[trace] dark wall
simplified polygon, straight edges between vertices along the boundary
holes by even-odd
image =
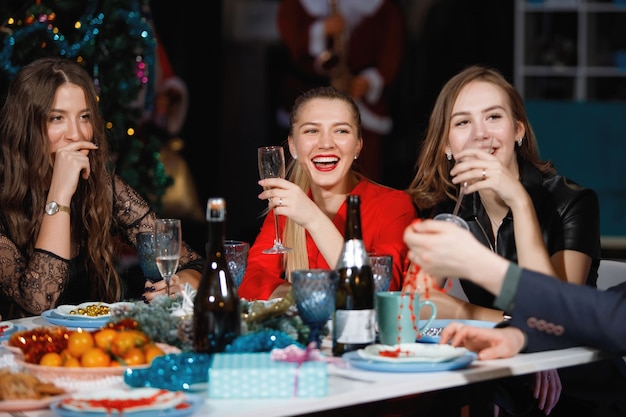
[[[215,77],[222,51],[221,32],[221,1],[210,1],[179,0],[175,2],[150,1],[156,30],[160,40],[165,48],[175,73],[185,81],[189,90],[189,108],[185,124],[181,136],[186,145],[181,152],[188,164],[195,181],[201,206],[204,211],[208,197],[218,195],[218,184],[221,178],[217,162],[220,158],[222,139],[220,128],[220,122],[222,115],[219,99],[222,95],[219,77]],[[197,224],[190,223],[184,229],[184,239],[204,254],[204,245],[206,238],[206,229],[203,223]]]
[[[385,183],[398,188],[407,187],[414,173],[414,164],[433,104],[441,88],[449,78],[465,67],[472,64],[483,64],[493,66],[501,70],[513,82],[514,0],[430,0],[431,6],[427,8],[419,23],[415,23],[416,17],[412,12],[418,1],[405,1],[404,6],[407,18],[408,40],[404,66],[395,86],[394,115],[396,127],[390,141],[390,147],[386,150]]]

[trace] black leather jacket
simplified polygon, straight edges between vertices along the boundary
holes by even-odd
[[[591,189],[582,187],[562,175],[544,175],[532,165],[518,157],[518,162],[520,169],[520,179],[524,187],[531,197],[547,249],[550,256],[562,250],[575,250],[588,255],[593,259],[586,284],[595,288],[597,279],[597,272],[601,255],[599,202],[596,193]],[[466,220],[472,233],[479,241],[507,259],[514,262],[518,261],[513,228],[513,218],[510,209],[503,221],[494,239],[491,226],[478,193],[473,193],[465,197],[459,215]],[[479,286],[461,278],[462,287],[471,303],[489,308],[493,306],[494,296]],[[439,212],[450,212],[451,208],[446,204],[445,210]]]

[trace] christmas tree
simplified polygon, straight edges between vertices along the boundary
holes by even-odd
[[[153,204],[154,209],[158,212],[163,208],[161,199],[172,180],[167,175],[158,155],[166,138],[158,130],[145,128],[145,115],[151,113],[154,97],[154,89],[156,38],[150,23],[149,1],[145,0],[38,0],[34,2],[21,0],[3,0],[0,5],[0,95],[3,103],[9,83],[21,67],[35,59],[46,56],[60,56],[77,61],[91,74],[100,96],[100,109],[106,121],[108,138],[114,157],[116,172]]]

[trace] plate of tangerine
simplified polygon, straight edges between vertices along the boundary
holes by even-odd
[[[82,381],[102,379],[111,376],[122,376],[126,369],[148,367],[154,358],[165,354],[181,352],[178,348],[166,344],[153,342],[142,330],[120,326],[111,323],[99,329],[90,331],[80,329],[72,330],[60,326],[54,327],[43,327],[15,332],[8,340],[3,342],[8,348],[17,354],[16,361],[25,368],[32,371],[44,381],[53,383],[61,379],[69,379]]]

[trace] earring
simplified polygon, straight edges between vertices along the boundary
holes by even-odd
[[[448,148],[445,152],[446,157],[448,161],[451,161],[452,159],[452,153],[450,148]]]
[[[524,137],[521,137],[517,139],[517,145],[518,147],[522,146],[523,138]]]
[[[293,154],[292,157],[294,160],[297,160],[297,154]]]
[[[354,156],[354,160],[357,160],[358,156],[358,154]]]

